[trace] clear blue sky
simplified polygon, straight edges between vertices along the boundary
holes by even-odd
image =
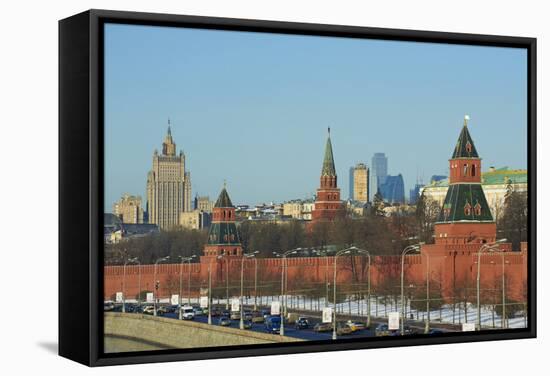
[[[153,150],[160,149],[167,127],[167,118],[171,119],[174,140],[187,156],[187,168],[191,171],[193,192],[216,198],[226,178],[232,202],[253,204],[312,196],[318,186],[327,128],[331,127],[335,163],[343,199],[348,197],[348,168],[358,162],[370,163],[374,152],[385,152],[389,160],[389,174],[403,173],[407,195],[419,175],[426,183],[432,174],[447,174],[448,162],[462,126],[464,114],[471,115],[470,128],[485,171],[490,165],[527,168],[527,57],[525,50],[502,48],[253,33],[112,24],[105,28],[105,210],[110,211],[113,202],[126,192],[145,196],[146,174],[151,168]]]

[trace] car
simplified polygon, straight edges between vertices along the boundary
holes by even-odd
[[[150,305],[144,306],[142,310],[143,314],[150,314],[150,315],[154,314],[155,309],[154,306]]]
[[[192,306],[183,306],[179,309],[181,310],[181,315],[182,319],[187,320],[193,320],[195,316],[195,312]]]
[[[223,326],[230,326],[231,324],[231,319],[227,316],[221,316],[218,321],[218,325]]]
[[[391,335],[391,331],[389,329],[387,324],[379,324],[375,329],[375,335],[378,336],[387,336]]]
[[[252,313],[252,317],[251,321],[254,323],[262,323],[266,320],[265,319],[262,313],[258,311],[253,311]]]
[[[318,323],[314,326],[313,330],[316,332],[327,332],[333,330],[333,328],[332,323]]]
[[[348,325],[352,331],[353,332],[354,332],[366,329],[366,324],[361,322],[349,320],[346,323],[346,325]]]
[[[248,329],[252,328],[253,324],[254,323],[250,320],[245,320],[244,319],[243,324],[244,329]]]
[[[264,319],[264,320],[271,316],[270,310],[262,310],[261,313]]]
[[[238,311],[234,311],[236,312],[231,312],[230,317],[231,320],[240,320],[240,312]]]
[[[281,322],[280,316],[270,316],[266,319],[265,324],[265,328],[267,332],[272,333],[278,333],[280,332]]]
[[[243,319],[246,320],[251,321],[253,317],[253,315],[251,311],[247,310],[245,310],[243,315]]]
[[[110,311],[114,310],[115,306],[113,302],[104,302],[104,311]]]
[[[194,316],[199,316],[204,314],[204,312],[202,308],[198,307],[192,307],[193,309]]]
[[[444,333],[445,332],[441,330],[436,328],[432,328],[434,329],[430,329],[427,334],[430,335],[439,335]]]
[[[166,306],[159,306],[157,309],[157,315],[160,315],[161,316],[167,313],[168,313],[168,307]]]
[[[299,330],[302,329],[308,329],[310,325],[309,322],[306,317],[299,317],[295,322],[295,328]]]
[[[336,330],[337,335],[347,335],[353,333],[353,332],[350,326],[345,323],[339,323],[341,322],[337,323]]]
[[[219,308],[211,308],[211,316],[215,317],[222,316],[222,310]]]

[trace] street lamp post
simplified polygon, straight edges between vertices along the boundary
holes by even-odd
[[[208,266],[208,324],[210,325],[212,324],[211,307],[212,300],[211,295],[211,287],[212,289],[211,282],[211,266],[212,262],[210,262]]]
[[[411,245],[404,248],[401,255],[401,312],[401,318],[402,316],[401,325],[401,335],[404,335],[405,307],[404,296],[404,260],[405,256],[407,253],[420,250],[420,246],[418,245]]]
[[[244,308],[243,310],[244,302],[244,263],[245,259],[248,259],[254,257],[258,252],[259,251],[254,251],[256,252],[245,254],[243,254],[241,261],[241,282],[240,303],[240,329],[243,330],[244,328]]]
[[[126,267],[128,263],[137,261],[137,257],[129,259],[127,259],[124,264],[123,269],[123,274],[122,293],[123,302],[122,307],[122,311],[124,314],[125,310],[126,293],[125,291],[126,285],[125,287],[126,271]]]
[[[503,289],[503,321],[505,316],[505,292],[504,263],[504,252],[499,249],[499,244],[507,241],[504,239],[500,239],[493,243],[488,244],[484,244],[481,246],[477,255],[477,279],[476,281],[477,289],[476,293],[477,297],[477,331],[481,330],[481,316],[480,293],[480,273],[481,255],[484,251],[491,252],[501,252],[502,258],[502,271],[503,277],[502,281]]]
[[[257,287],[258,267],[258,263],[257,258],[254,258],[255,264],[255,269],[254,288],[254,311],[258,310],[257,309]]]
[[[371,296],[371,256],[369,251],[355,247],[351,247],[350,250],[354,250],[358,252],[367,256],[368,263],[367,284],[367,311],[368,309],[367,318],[367,327],[370,327],[371,317],[371,302],[370,304]]]
[[[159,262],[161,262],[166,261],[170,259],[170,256],[166,256],[162,258],[158,258],[155,262],[154,267],[154,279],[153,283],[154,287],[154,316],[157,316],[157,301],[158,297],[157,292],[158,289],[156,277],[157,273],[157,267]]]
[[[138,296],[137,300],[138,304],[138,309],[141,308],[141,263],[137,257],[136,258],[136,262],[138,265]]]
[[[426,267],[426,313],[427,315],[425,323],[425,334],[428,334],[430,330],[430,260],[429,255],[426,251],[426,260],[427,258]]]
[[[343,254],[349,254],[353,248],[354,250],[355,248],[356,247],[351,247],[339,251],[335,254],[333,262],[334,269],[333,292],[333,330],[332,339],[335,340],[337,339],[337,331],[336,308],[336,291],[337,283],[336,285],[337,277],[337,257]]]
[[[326,289],[325,302],[324,301],[325,308],[328,307],[329,292],[329,288],[330,284],[328,277],[329,263],[328,252],[326,251],[320,251],[314,250],[313,252],[318,255],[324,257],[326,261],[325,274],[325,285]]]
[[[224,250],[224,253],[218,256],[218,259],[225,259],[226,267],[226,310],[229,309],[229,260],[228,255],[227,255]]]
[[[193,256],[187,257],[179,256],[180,260],[180,268],[179,289],[178,306],[179,318],[181,321],[182,317],[182,312],[181,308],[182,302],[182,292],[183,270],[183,266],[184,262],[188,262],[189,264],[188,271],[189,275],[188,288],[188,303],[190,306],[190,274],[191,276],[190,267],[190,263],[192,259],[196,257],[196,255],[191,255]]]
[[[296,254],[296,253],[303,248],[296,248],[282,253],[274,252],[272,253],[278,257],[282,257],[282,261],[281,284],[281,305],[284,305],[280,309],[281,322],[280,327],[280,335],[284,337],[284,318],[286,314],[286,300],[284,296],[285,292],[285,276],[287,272],[286,268],[287,264],[286,260],[288,255],[292,254]]]

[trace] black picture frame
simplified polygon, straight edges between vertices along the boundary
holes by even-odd
[[[536,338],[536,178],[536,38],[468,34],[285,22],[98,10],[90,10],[59,21],[59,355],[89,366],[220,358],[375,348],[528,338]],[[102,305],[103,277],[102,211],[103,205],[103,66],[103,26],[106,22],[115,23],[258,32],[374,39],[524,48],[527,52],[528,66],[527,136],[528,140],[528,194],[529,216],[528,299],[529,308],[527,328],[452,334],[435,337],[380,338],[375,341],[353,340],[340,340],[332,342],[314,342],[228,347],[108,354],[103,354],[102,329],[103,309]]]

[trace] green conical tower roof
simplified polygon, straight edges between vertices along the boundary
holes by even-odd
[[[230,199],[224,184],[224,187],[221,192],[216,202],[214,207],[219,208],[224,208],[233,207],[233,205]]]
[[[330,128],[328,128],[328,136],[326,144],[324,157],[322,170],[321,175],[324,176],[336,176],[335,166],[334,161],[331,141],[330,136]]]
[[[460,158],[480,158],[475,147],[471,136],[468,129],[467,123],[468,117],[465,117],[464,124],[459,137],[451,159]]]

